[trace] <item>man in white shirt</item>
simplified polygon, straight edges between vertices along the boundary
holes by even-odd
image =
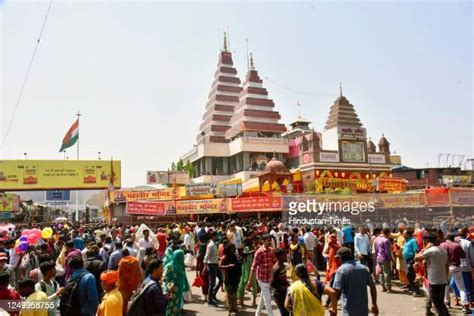
[[[229,241],[229,243],[233,243],[235,246],[236,250],[240,249],[242,246],[242,233],[241,229],[237,227],[235,222],[231,222],[229,229],[227,232],[227,237]]]
[[[48,300],[53,303],[55,307],[48,309],[48,316],[55,316],[59,314],[57,309],[58,309],[60,301],[60,296],[64,289],[60,287],[57,281],[54,280],[56,273],[55,263],[51,261],[47,261],[40,264],[40,269],[44,279],[35,284],[35,291],[39,292],[40,291],[44,292],[48,296]]]
[[[275,249],[279,247],[280,239],[280,237],[278,233],[279,229],[279,228],[275,226],[275,228],[274,226],[270,232],[271,237],[272,235],[272,248]]]
[[[186,250],[192,254],[194,257],[194,239],[190,228],[186,228],[186,234],[184,235],[183,244]]]
[[[424,237],[425,247],[415,256],[415,260],[423,260],[427,261],[427,270],[429,286],[429,295],[431,300],[428,300],[426,307],[426,315],[432,315],[431,309],[431,302],[434,304],[439,316],[448,316],[449,313],[444,302],[445,289],[448,284],[449,261],[447,252],[439,246],[439,242],[435,234],[428,234]]]
[[[368,230],[366,226],[361,226],[360,229],[360,233],[357,233],[354,239],[355,257],[355,259],[359,260],[361,264],[362,264],[368,267],[371,272],[372,270],[369,264],[371,259],[370,258],[370,240],[368,235],[367,234]]]
[[[139,240],[139,248],[147,249],[148,248],[153,248],[153,241],[149,237],[150,233],[148,229],[144,229],[143,232],[144,237]]]
[[[308,259],[312,262],[314,266],[316,266],[317,260],[316,256],[317,252],[315,251],[317,240],[317,238],[313,233],[310,226],[308,226],[303,230],[304,234],[303,237]]]

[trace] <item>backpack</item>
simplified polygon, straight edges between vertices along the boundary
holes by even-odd
[[[84,275],[89,272],[82,272],[76,280],[72,278],[68,281],[60,298],[60,314],[70,316],[80,316],[81,305],[78,295],[79,293],[79,285],[81,280]]]
[[[46,283],[44,281],[40,281],[41,290],[45,293],[48,294],[47,292]],[[52,280],[54,292],[56,292],[59,286],[59,284],[54,280]]]
[[[153,285],[155,284],[155,282],[150,280],[149,283],[143,285],[141,289],[134,294],[130,299],[128,304],[127,313],[126,315],[128,316],[147,315],[147,309],[144,295],[149,288]]]

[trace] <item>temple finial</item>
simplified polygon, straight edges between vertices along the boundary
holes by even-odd
[[[254,54],[250,53],[250,62],[249,69],[251,70],[255,70],[254,63],[253,55]]]
[[[341,98],[343,95],[342,88],[342,84],[343,83],[339,82],[339,93]]]
[[[227,32],[224,32],[224,38],[223,45],[223,49],[226,53],[228,51],[228,47],[227,36]]]
[[[302,105],[301,104],[297,99],[297,104],[298,114],[298,118],[302,118],[301,117],[300,109]]]

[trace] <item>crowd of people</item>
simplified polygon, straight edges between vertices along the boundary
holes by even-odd
[[[271,316],[277,313],[271,306],[275,302],[281,315],[325,315],[326,311],[331,315],[361,316],[379,312],[377,301],[377,283],[382,292],[393,293],[392,284],[400,285],[407,294],[426,297],[426,315],[448,315],[452,304],[461,305],[464,314],[470,314],[473,301],[474,227],[449,227],[423,228],[399,223],[397,227],[367,225],[336,227],[287,227],[278,218],[261,221],[249,220],[149,225],[59,224],[21,229],[12,225],[0,235],[0,302],[11,302],[0,306],[11,315],[65,316],[178,315],[183,313],[185,304],[192,301],[192,288],[198,288],[208,306],[224,306],[230,315],[236,314],[249,297],[259,316],[264,309]],[[217,300],[218,291],[225,291],[224,301]],[[196,272],[188,282],[187,268]]]

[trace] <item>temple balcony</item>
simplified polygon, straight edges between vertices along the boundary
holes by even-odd
[[[235,139],[229,143],[229,152],[230,156],[234,155],[240,152],[272,152],[288,154],[289,150],[288,139],[284,138],[261,137],[243,136]]]

